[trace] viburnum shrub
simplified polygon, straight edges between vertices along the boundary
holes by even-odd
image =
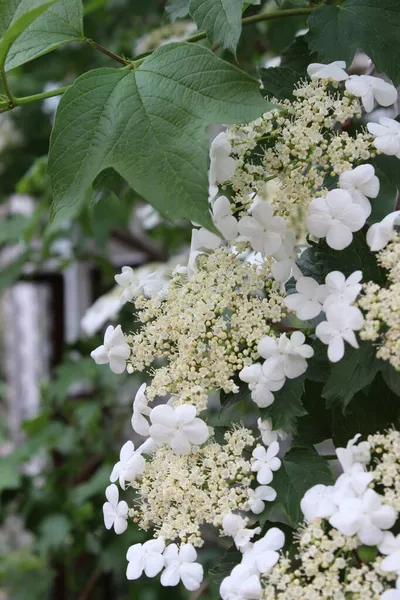
[[[139,388],[133,403],[132,436],[144,438],[137,448],[130,439],[124,444],[106,490],[105,526],[120,535],[133,526],[152,533],[154,539],[127,547],[127,579],[160,576],[163,587],[181,584],[189,591],[201,590],[205,577],[200,551],[211,528],[235,557],[219,588],[222,600],[319,598],[393,600],[400,599],[400,251],[396,191],[400,181],[400,122],[394,118],[400,72],[400,4],[395,0],[350,0],[326,2],[276,2],[282,10],[260,12],[241,18],[250,3],[209,0],[171,1],[166,6],[172,18],[190,15],[201,31],[184,41],[166,44],[132,60],[114,56],[122,67],[93,70],[81,76],[63,93],[52,132],[48,171],[52,185],[56,223],[80,204],[100,173],[112,168],[168,219],[186,218],[194,223],[189,258],[172,271],[136,272],[127,265],[115,278],[121,289],[121,303],[132,302],[132,331],[109,325],[102,344],[90,354],[97,364],[108,364],[115,374],[145,372],[150,380]],[[5,111],[38,98],[13,98],[5,71],[56,46],[30,34],[54,13],[75,18],[80,10],[76,1],[6,4],[10,13],[0,45]],[[261,83],[218,55],[219,47],[235,54],[243,24],[308,14],[308,32],[283,53],[281,67],[260,70]],[[369,70],[362,74],[351,66],[355,53],[362,50],[370,57]],[[209,146],[206,125],[222,125]],[[207,36],[213,50],[194,44]]]

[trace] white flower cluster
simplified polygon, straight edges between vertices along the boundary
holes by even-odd
[[[398,532],[400,501],[400,432],[392,431],[386,434],[371,435],[366,442],[357,443],[360,434],[349,441],[346,448],[337,448],[337,455],[343,470],[334,486],[316,485],[305,494],[301,503],[306,522],[298,532],[298,550],[294,560],[278,554],[285,541],[283,533],[272,527],[264,537],[254,543],[250,541],[253,532],[248,529],[241,562],[221,584],[220,593],[223,600],[293,600],[301,598],[343,600],[354,600],[361,597],[371,600],[398,600],[400,591],[400,536],[393,533],[391,529]],[[365,549],[371,546],[372,553],[365,555]]]

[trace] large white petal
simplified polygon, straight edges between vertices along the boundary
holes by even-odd
[[[191,450],[191,446],[189,441],[182,431],[178,431],[171,439],[169,442],[170,445],[175,454],[182,455],[188,454]]]
[[[327,244],[333,249],[338,251],[342,250],[350,245],[353,239],[352,231],[347,226],[343,224],[338,221],[333,221],[327,232],[326,239]]]
[[[192,405],[188,404],[184,404],[179,406],[175,409],[175,413],[177,424],[180,426],[190,423],[196,416],[196,408]]]
[[[154,577],[163,569],[165,562],[164,555],[156,553],[152,553],[147,557],[144,571],[147,577]]]
[[[200,445],[204,443],[208,438],[208,428],[206,424],[203,420],[199,418],[195,418],[192,422],[186,425],[181,428],[184,434],[192,444]]]
[[[150,419],[153,424],[160,424],[166,426],[170,428],[175,428],[177,421],[174,409],[167,405],[161,405],[156,407],[151,411],[150,415]]]
[[[202,565],[198,563],[185,563],[180,568],[180,574],[181,580],[186,589],[190,591],[194,591],[200,588],[201,583],[203,579],[204,574]]]
[[[335,363],[339,361],[343,358],[344,354],[344,342],[341,336],[338,335],[332,339],[329,343],[328,348],[328,357],[330,361]]]
[[[162,572],[161,577],[161,583],[164,587],[175,586],[179,584],[180,578],[180,568],[179,563],[175,563],[177,564],[172,564],[166,567],[166,569]]]

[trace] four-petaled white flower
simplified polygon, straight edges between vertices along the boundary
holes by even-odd
[[[309,206],[306,222],[307,228],[310,233],[317,238],[326,238],[327,245],[336,250],[342,250],[351,244],[353,237],[353,233],[359,231],[365,223],[366,219],[365,212],[363,208],[354,202],[350,193],[343,189],[336,189],[328,192],[325,198],[319,197],[312,200]]]
[[[119,502],[119,492],[116,485],[112,484],[105,489],[105,494],[108,501],[103,506],[103,512],[105,527],[110,530],[114,525],[114,530],[116,534],[123,534],[127,527],[128,504],[124,501]]]
[[[322,484],[317,484],[308,490],[303,497],[301,501],[300,506],[306,520],[310,522],[315,519],[331,517],[337,510],[337,506],[334,500],[334,486],[326,486]]]
[[[250,542],[253,537],[261,532],[261,528],[259,527],[253,529],[249,529],[246,527],[247,523],[241,516],[231,513],[229,513],[224,516],[222,523],[223,533],[232,537],[237,548],[243,552],[249,547]]]
[[[386,107],[395,103],[397,99],[397,89],[391,84],[386,82],[378,77],[366,75],[352,75],[345,81],[345,87],[353,96],[361,98],[362,103],[366,112],[371,112],[374,107],[374,99],[380,105]]]
[[[294,234],[290,231],[286,231],[284,237],[281,247],[275,252],[273,254],[274,261],[271,266],[271,272],[275,280],[281,283],[284,283],[293,276],[297,281],[302,275],[300,270],[296,263],[297,257]]]
[[[128,550],[126,556],[128,563],[126,574],[128,580],[135,580],[142,576],[143,570],[147,577],[154,577],[164,568],[165,560],[163,553],[165,546],[164,537],[159,537],[159,538],[147,541],[143,544],[140,543],[132,545]]]
[[[214,139],[211,144],[210,153],[210,173],[209,177],[211,186],[218,182],[219,183],[223,183],[231,178],[235,171],[236,167],[236,162],[234,158],[230,156],[232,150],[232,146],[228,139],[228,134],[225,132],[220,132]]]
[[[364,320],[362,313],[357,307],[351,306],[343,302],[339,302],[328,306],[326,310],[326,316],[327,320],[318,324],[315,331],[316,336],[324,343],[328,345],[328,357],[331,362],[337,362],[341,360],[344,355],[344,343],[345,341],[355,348],[359,347],[354,331],[360,330],[363,324]]]
[[[265,574],[272,568],[273,568],[279,559],[279,555],[278,551],[284,546],[285,540],[284,534],[280,529],[273,527],[267,531],[265,536],[250,546],[244,553],[241,564],[251,572],[255,571],[260,574]]]
[[[358,204],[364,211],[365,217],[368,218],[371,213],[371,205],[368,198],[375,198],[379,195],[380,183],[378,178],[375,174],[375,170],[373,166],[368,164],[361,165],[352,170],[344,171],[339,177],[339,187],[348,191],[350,194],[354,203]]]
[[[239,372],[239,378],[243,381],[247,383],[251,392],[251,399],[261,408],[265,408],[271,405],[274,401],[274,396],[272,392],[280,390],[283,386],[285,382],[285,377],[279,379],[269,378],[264,375],[262,366],[259,362],[255,364],[245,367]]]
[[[381,569],[386,572],[394,572],[398,575],[397,584],[398,591],[400,588],[400,534],[394,536],[392,532],[385,532],[382,541],[379,546],[380,553],[387,555],[380,565]]]
[[[206,423],[201,419],[196,417],[196,409],[193,405],[184,404],[176,408],[166,405],[161,405],[154,408],[150,414],[150,419],[152,424],[149,429],[149,434],[151,438],[161,445],[168,444],[176,454],[186,454],[190,452],[191,448],[191,444],[197,445],[201,445],[208,439],[209,433]]]
[[[246,216],[241,219],[238,224],[239,233],[245,237],[250,243],[252,247],[256,252],[260,252],[264,255],[271,255],[278,251],[282,244],[282,240],[286,225],[285,220],[279,216],[273,216],[273,209],[267,202],[263,202],[256,205],[252,211],[252,216]]]
[[[263,446],[257,446],[253,451],[252,455],[255,460],[252,463],[251,468],[253,472],[257,472],[257,481],[263,485],[271,483],[273,479],[273,472],[278,470],[281,465],[281,460],[276,456],[279,451],[279,442],[274,442],[268,447],[267,451]]]
[[[238,223],[236,219],[232,214],[231,205],[229,199],[224,196],[220,196],[215,201],[213,205],[213,220],[216,226],[226,240],[230,241],[235,239],[238,234]]]
[[[321,312],[326,295],[326,287],[323,285],[319,285],[312,277],[300,277],[296,284],[296,292],[285,297],[285,303],[287,307],[295,312],[297,317],[302,320],[308,320],[317,317]]]
[[[333,271],[328,274],[325,279],[325,283],[327,295],[323,305],[325,311],[330,305],[340,303],[352,304],[356,299],[362,288],[360,282],[362,278],[362,271],[359,270],[352,273],[347,279],[341,271]]]
[[[126,367],[126,362],[130,355],[131,351],[130,347],[126,341],[120,325],[114,328],[111,324],[106,330],[104,338],[104,344],[100,346],[91,352],[91,357],[95,360],[96,364],[100,365],[109,363],[111,369],[115,374],[119,374],[123,373]]]
[[[346,67],[346,63],[343,61],[335,61],[328,64],[315,63],[311,63],[307,68],[307,73],[311,79],[329,79],[335,81],[342,81],[348,79],[348,75],[345,71]]]
[[[298,377],[304,373],[307,369],[307,363],[306,358],[311,358],[314,352],[311,346],[305,344],[305,336],[301,331],[295,331],[289,339],[284,332],[277,341],[273,336],[265,336],[260,341],[257,348],[259,355],[266,359],[263,366],[263,373],[267,378],[273,373],[277,380],[283,379],[287,377],[291,379]]]
[[[146,268],[133,270],[130,266],[124,266],[120,274],[115,275],[115,280],[123,289],[120,299],[121,304],[124,304],[134,298],[142,295],[149,299],[162,291],[166,291],[168,282],[158,272],[150,271]]]
[[[138,434],[143,436],[147,436],[149,432],[149,423],[144,415],[150,416],[151,410],[148,406],[148,401],[145,394],[146,387],[146,383],[143,383],[138,390],[135,397],[133,404],[133,414],[131,423],[134,430]]]
[[[120,453],[120,460],[114,467],[110,476],[110,481],[114,482],[118,480],[122,489],[125,489],[125,482],[131,483],[134,479],[142,474],[145,468],[146,462],[143,456],[135,449],[134,445],[130,440],[122,446]]]
[[[260,417],[257,421],[257,425],[261,434],[262,442],[263,440],[264,445],[268,446],[272,443],[278,440],[279,437],[282,441],[287,438],[287,434],[281,429],[277,430],[273,430],[272,423],[272,419],[264,419],[264,421]]]
[[[379,124],[370,122],[366,125],[370,133],[375,136],[374,143],[375,147],[383,153],[390,156],[393,155],[400,159],[400,123],[393,119],[383,117],[379,119]]]
[[[366,239],[371,251],[376,252],[381,250],[393,239],[395,232],[394,226],[400,222],[400,211],[394,211],[386,216],[381,222],[375,223],[368,229]]]
[[[265,502],[271,502],[275,500],[277,495],[276,491],[272,487],[268,486],[259,486],[254,490],[249,487],[248,493],[249,497],[248,502],[250,509],[254,514],[258,514],[262,513],[265,507]]]
[[[232,570],[231,574],[222,581],[220,588],[220,595],[223,600],[260,600],[261,598],[262,590],[259,578],[257,574],[251,574],[247,568],[240,564]]]
[[[197,553],[192,544],[183,544],[180,548],[175,544],[170,544],[166,549],[164,553],[165,563],[165,569],[161,576],[161,584],[164,586],[176,586],[181,581],[187,590],[192,591],[198,590],[203,579],[203,568],[199,563],[195,562],[197,558]]]
[[[382,505],[381,496],[371,489],[367,489],[365,493],[359,498],[346,498],[341,501],[339,505],[339,509],[329,520],[330,524],[337,529],[344,535],[351,536],[358,534],[360,541],[364,544],[372,546],[380,544],[383,540],[383,531],[392,528],[396,521],[397,513],[391,506]]]

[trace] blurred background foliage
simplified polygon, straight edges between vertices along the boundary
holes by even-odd
[[[2,335],[1,361],[0,494],[0,600],[98,600],[218,598],[218,582],[231,567],[230,551],[210,545],[204,548],[199,559],[212,571],[212,582],[191,595],[182,588],[160,588],[156,579],[135,583],[125,580],[127,546],[144,540],[147,536],[131,526],[123,537],[104,530],[102,511],[105,487],[123,441],[131,437],[130,418],[133,397],[142,380],[138,377],[115,376],[107,369],[97,366],[89,357],[90,351],[101,343],[103,326],[117,316],[124,329],[135,326],[128,306],[120,310],[113,291],[115,273],[126,263],[133,267],[172,260],[171,269],[190,243],[190,223],[167,224],[112,171],[102,174],[83,205],[74,205],[68,220],[56,227],[49,226],[49,209],[52,198],[46,174],[47,153],[57,97],[38,103],[32,103],[0,116],[0,290],[5,304],[14,301],[11,292],[18,284],[47,285],[51,292],[49,333],[43,351],[49,353],[48,370],[40,380],[40,403],[30,416],[10,428],[11,402],[29,403],[30,386],[23,397],[12,398],[6,363],[16,362],[16,377],[23,377],[27,363],[38,357],[23,354],[24,339],[36,331],[24,331],[24,337]],[[85,0],[85,35],[126,58],[148,51],[164,41],[182,39],[195,31],[190,21],[170,23],[163,0]],[[10,72],[9,82],[16,96],[29,95],[68,84],[84,72],[102,66],[114,67],[112,60],[87,45],[71,43]],[[236,57],[239,66],[251,73],[290,46],[306,21],[300,17],[245,27]],[[66,301],[82,287],[89,288],[89,302],[77,335],[69,330],[71,304]],[[21,316],[13,304],[1,312],[2,333],[9,331]],[[300,0],[268,2],[262,10],[302,5]],[[84,265],[87,269],[72,281],[64,276],[75,265]],[[260,10],[259,6],[248,6],[246,15]],[[234,63],[234,56],[223,56]]]

